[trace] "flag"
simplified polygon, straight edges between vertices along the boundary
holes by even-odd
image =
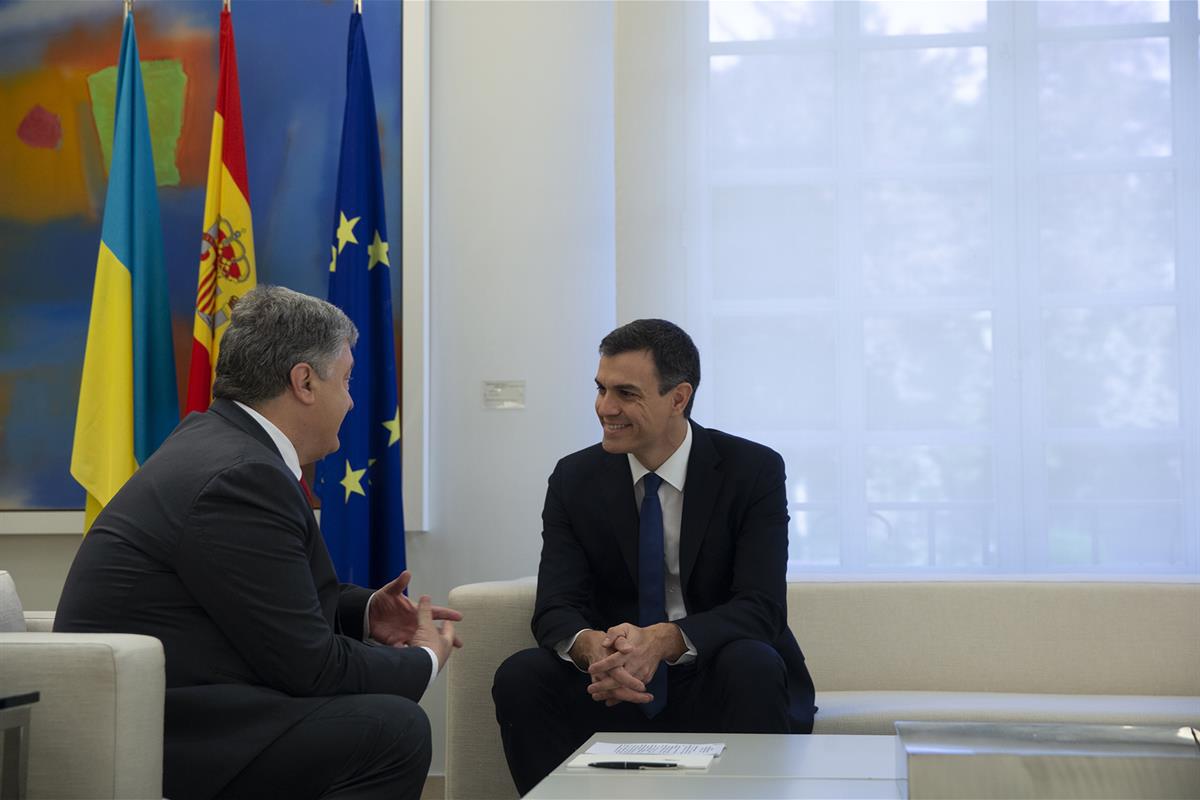
[[[353,320],[359,331],[351,391],[354,404],[339,433],[340,449],[322,460],[317,467],[317,490],[321,500],[321,527],[341,580],[379,587],[405,569],[405,535],[401,489],[400,416],[397,395],[394,331],[391,304],[391,260],[399,261],[399,248],[390,249],[387,233],[376,114],[361,12],[351,14],[348,50],[347,87],[329,269],[329,299]]]
[[[218,90],[212,130],[191,358],[185,412],[204,411],[209,407],[220,343],[235,301],[256,286],[256,272],[240,96],[231,13],[226,7],[220,14],[220,34]]]
[[[118,69],[112,154],[83,368],[70,471],[86,491],[85,530],[123,484],[163,441],[180,419],[159,211],[147,112],[132,12],[125,19]]]

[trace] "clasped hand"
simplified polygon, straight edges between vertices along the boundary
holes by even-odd
[[[663,637],[657,626],[644,628],[628,623],[622,623],[603,632],[592,631],[591,656],[588,660],[588,670],[592,681],[587,690],[594,700],[603,701],[610,707],[620,702],[648,703],[654,698],[645,688],[666,655],[663,648]]]
[[[373,594],[368,614],[369,635],[378,642],[392,646],[416,646],[429,647],[437,654],[441,665],[445,664],[453,648],[458,648],[463,645],[454,632],[454,622],[461,621],[463,615],[454,609],[432,605],[430,596],[422,595],[415,606],[404,593],[412,577],[407,570]]]

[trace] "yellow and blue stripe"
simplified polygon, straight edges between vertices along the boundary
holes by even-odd
[[[153,453],[178,422],[179,411],[160,217],[146,103],[131,12],[125,19],[118,71],[112,155],[84,362],[70,473],[86,490],[85,530],[142,462]]]

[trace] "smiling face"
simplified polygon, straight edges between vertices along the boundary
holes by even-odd
[[[330,365],[327,377],[323,379],[314,369],[311,375],[310,387],[313,393],[315,411],[313,415],[316,444],[322,452],[318,458],[336,451],[340,446],[338,432],[347,413],[352,409],[354,404],[349,391],[350,377],[354,362],[348,343],[344,345]]]
[[[609,453],[632,453],[647,469],[656,470],[685,439],[687,422],[684,412],[692,392],[691,384],[681,383],[661,395],[659,391],[659,374],[649,349],[601,356],[596,378],[597,392],[595,408],[603,429],[602,447]]]

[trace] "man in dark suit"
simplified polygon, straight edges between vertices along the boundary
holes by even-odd
[[[416,607],[402,594],[410,579],[407,572],[377,592],[339,583],[303,486],[300,467],[338,449],[338,428],[353,404],[348,389],[357,329],[340,310],[321,300],[276,287],[261,287],[241,298],[222,341],[210,410],[188,416],[104,508],[86,537],[70,570],[55,619],[55,631],[141,633],[163,642],[166,661],[164,793],[175,800],[216,797],[419,798],[431,755],[429,721],[416,703],[452,653],[456,612],[432,607],[427,596]]]
[[[788,627],[786,607],[787,513],[784,466],[780,455],[765,447],[691,422],[691,403],[700,378],[699,354],[687,333],[665,320],[639,320],[614,330],[601,342],[595,407],[604,435],[601,443],[561,459],[550,478],[543,514],[543,542],[532,630],[541,647],[516,653],[498,668],[492,691],[507,761],[517,788],[524,795],[596,731],[810,733],[813,725],[814,691],[800,648]]]

